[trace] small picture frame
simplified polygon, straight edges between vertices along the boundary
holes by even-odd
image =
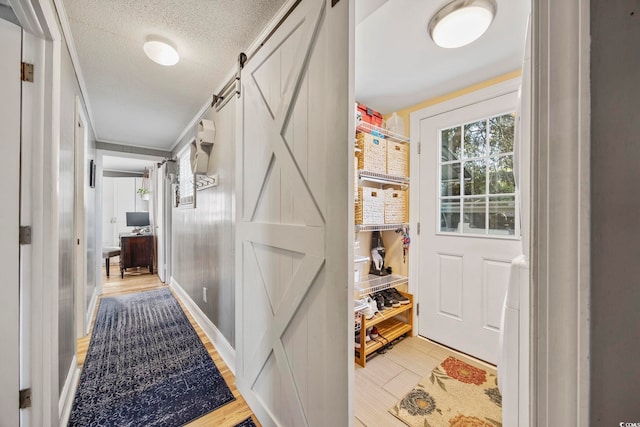
[[[96,165],[93,159],[91,161],[90,159],[89,172],[89,184],[90,188],[95,188],[96,178]]]

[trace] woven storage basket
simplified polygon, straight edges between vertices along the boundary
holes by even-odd
[[[400,224],[408,222],[407,205],[407,190],[386,189],[385,192],[384,216],[385,224]]]
[[[387,142],[385,139],[366,133],[361,132],[357,134],[357,147],[361,150],[356,153],[358,160],[358,169],[371,172],[386,173],[386,150]]]
[[[362,187],[358,189],[359,196],[358,200],[355,204],[355,220],[356,224],[383,224],[385,219],[385,194],[384,190],[366,187]]]
[[[400,177],[409,177],[409,145],[407,144],[390,141],[387,141],[387,174],[390,175]]]

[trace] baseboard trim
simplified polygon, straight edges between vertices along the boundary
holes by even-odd
[[[81,369],[77,364],[77,356],[74,355],[62,390],[60,395],[59,404],[59,414],[60,426],[67,426],[69,419],[72,406],[79,382]]]
[[[90,329],[91,323],[92,318],[95,311],[99,295],[101,291],[97,286],[94,290],[92,297],[90,301],[89,306],[85,315],[85,329],[84,334],[88,334]]]
[[[172,276],[170,279],[170,287],[176,292],[195,320],[202,329],[214,346],[228,367],[235,376],[235,364],[236,354],[235,350],[215,325],[205,314]]]

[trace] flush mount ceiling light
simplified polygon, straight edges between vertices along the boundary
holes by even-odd
[[[493,0],[454,0],[443,7],[432,17],[429,23],[428,30],[431,37],[438,46],[445,48],[456,48],[464,46],[471,43],[476,40],[484,34],[491,24],[497,12],[497,3]]]
[[[175,65],[179,60],[179,56],[175,48],[164,42],[156,40],[150,40],[145,43],[143,47],[146,55],[153,61],[161,65],[168,66]]]

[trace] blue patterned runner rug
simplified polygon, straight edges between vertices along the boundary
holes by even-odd
[[[70,417],[69,426],[179,426],[199,417],[235,399],[177,301],[168,289],[162,289],[102,299],[100,305]]]

